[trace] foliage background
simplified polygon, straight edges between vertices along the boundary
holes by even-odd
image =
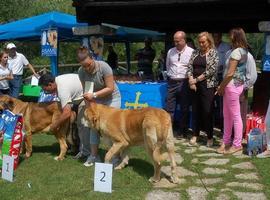
[[[37,15],[50,11],[58,11],[67,13],[75,15],[75,9],[72,5],[72,0],[4,0],[0,2],[0,23],[5,23],[24,18],[32,16]],[[37,65],[48,65],[50,62],[48,58],[40,56],[40,42],[28,42],[30,41],[15,42],[18,48],[18,51],[24,53],[32,64]],[[78,43],[74,43],[60,42],[60,49],[59,64],[63,64],[76,63],[76,59],[75,55],[76,49],[80,44]],[[264,34],[260,33],[248,33],[247,35],[248,41],[253,51],[254,56],[258,60],[262,59],[263,51]],[[119,56],[119,61],[126,61],[125,47],[123,43],[118,43],[114,45],[115,49]],[[132,43],[131,46],[131,60],[134,60],[134,56],[137,50],[143,47],[143,43]],[[165,46],[163,42],[155,42],[153,45],[156,51],[156,60],[160,54],[160,50],[164,50]],[[192,33],[187,36],[192,38],[196,45],[196,33]],[[104,54],[104,58],[108,57],[107,56],[107,44],[105,44]],[[229,41],[226,33],[223,38],[225,41]],[[6,43],[0,43],[0,48],[5,46]]]

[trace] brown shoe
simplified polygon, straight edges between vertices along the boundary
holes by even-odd
[[[243,151],[241,150],[243,149],[241,145],[241,147],[235,147],[233,146],[231,147],[227,150],[225,150],[224,154],[233,154],[239,151]]]
[[[209,147],[213,147],[213,139],[208,139],[207,142],[206,146]]]
[[[226,150],[227,151],[230,147],[230,145],[225,145],[223,142],[220,147],[215,151],[220,154],[224,154]]]

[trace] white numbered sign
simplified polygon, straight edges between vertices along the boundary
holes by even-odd
[[[2,178],[11,182],[13,182],[14,162],[14,158],[12,156],[4,155],[3,156],[2,172]]]
[[[104,192],[111,193],[112,191],[112,174],[113,166],[112,164],[98,163],[96,161],[95,166],[94,183],[94,191]]]
[[[94,87],[94,82],[86,81],[85,82],[85,89],[84,93],[93,93]]]

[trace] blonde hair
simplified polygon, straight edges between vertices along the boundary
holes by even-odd
[[[198,38],[197,36],[198,41],[200,38],[205,36],[207,39],[209,43],[211,48],[215,48],[214,40],[212,34],[208,32],[204,31],[206,32],[203,32],[199,33]]]

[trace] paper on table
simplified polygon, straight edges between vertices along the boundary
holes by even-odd
[[[86,81],[85,82],[85,89],[84,93],[93,93],[94,87],[94,82]]]
[[[38,81],[39,79],[34,76],[32,76],[31,81],[31,85],[36,86],[38,85]]]

